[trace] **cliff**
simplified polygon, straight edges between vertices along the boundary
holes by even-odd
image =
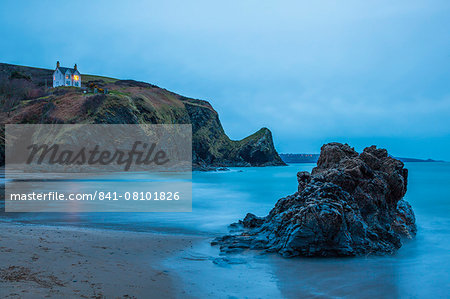
[[[231,252],[247,249],[260,249],[277,252],[285,256],[348,256],[393,253],[402,246],[402,238],[413,238],[416,233],[415,217],[411,206],[403,198],[406,192],[408,172],[401,161],[389,157],[385,149],[378,149],[374,146],[368,147],[360,154],[346,144],[332,143],[323,146],[317,165],[310,173],[301,171],[297,174],[298,192],[279,200],[266,217],[258,217],[248,213],[244,220],[234,226],[242,229],[243,233],[217,238],[212,245],[219,245],[222,251]]]
[[[95,94],[91,92],[83,93],[82,89],[71,87],[47,88],[52,86],[52,76],[53,70],[35,68],[5,64],[0,64],[0,97],[1,109],[0,118],[3,124],[8,123],[59,123],[72,124],[76,123],[97,124],[139,124],[143,123],[164,124],[192,124],[193,136],[193,163],[194,169],[229,166],[260,166],[285,165],[274,148],[271,132],[267,128],[263,128],[249,137],[236,141],[232,140],[226,135],[220,122],[218,114],[207,101],[188,98],[147,83],[130,80],[120,80],[112,78],[82,74],[82,85],[90,91],[97,90],[108,90],[107,94]],[[0,157],[3,162],[3,149]],[[0,146],[5,147],[2,140]]]

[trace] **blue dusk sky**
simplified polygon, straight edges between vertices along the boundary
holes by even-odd
[[[347,142],[358,150],[373,144],[386,148],[394,155],[399,156],[450,160],[450,1],[382,1],[159,1],[17,1],[1,0],[0,5],[0,62],[54,69],[56,60],[60,60],[64,67],[77,63],[81,72],[149,82],[186,96],[208,100],[218,112],[226,133],[233,139],[240,139],[263,127],[271,128],[278,152],[318,153],[323,143],[332,141]]]

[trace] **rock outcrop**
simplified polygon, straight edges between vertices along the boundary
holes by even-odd
[[[242,140],[232,140],[226,135],[216,112],[209,102],[182,96],[148,83],[81,74],[84,88],[98,87],[100,89],[108,90],[108,94],[84,94],[81,89],[72,87],[46,88],[51,82],[53,70],[48,70],[0,63],[0,119],[2,123],[58,123],[71,124],[75,123],[96,124],[192,124],[193,169],[208,170],[217,167],[240,166],[268,166],[285,165],[276,151],[272,139],[271,132],[265,128]],[[3,158],[4,139],[0,138],[0,158]],[[4,164],[4,159],[0,159],[0,164]],[[0,137],[4,135],[2,130]]]
[[[413,238],[416,233],[415,218],[411,206],[403,198],[406,192],[408,172],[401,161],[391,158],[385,149],[379,149],[374,146],[368,147],[360,154],[346,144],[332,143],[323,146],[317,165],[311,172],[301,172],[297,173],[298,185],[298,192],[279,200],[266,218],[249,214],[233,228],[241,227],[242,231],[238,234],[221,237],[213,241],[212,245],[220,245],[222,252],[232,252],[244,249],[260,249],[277,252],[285,256],[349,256],[393,253],[402,246],[402,238]]]

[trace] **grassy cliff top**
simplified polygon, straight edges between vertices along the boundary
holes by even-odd
[[[193,136],[193,162],[200,165],[229,166],[284,165],[274,147],[270,131],[266,127],[246,138],[236,141],[230,140],[223,130],[218,114],[207,101],[189,98],[148,83],[131,80],[122,80],[103,76],[82,74],[82,88],[70,87],[51,88],[53,70],[13,65],[0,63],[0,120],[4,123],[25,123],[29,124],[48,123],[58,123],[73,124],[77,123],[130,124],[191,124]],[[94,94],[95,89],[100,92]]]

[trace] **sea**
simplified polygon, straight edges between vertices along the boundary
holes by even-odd
[[[17,222],[42,225],[72,226],[92,228],[201,236],[204,241],[176,256],[170,258],[161,266],[174,273],[186,294],[195,297],[246,298],[450,298],[450,163],[438,162],[412,162],[405,164],[409,171],[408,189],[405,199],[410,202],[415,213],[418,230],[416,238],[412,240],[405,240],[403,246],[394,255],[345,258],[283,258],[278,255],[252,251],[234,255],[222,255],[217,247],[209,245],[212,239],[229,232],[229,224],[236,222],[250,212],[259,216],[265,216],[280,198],[294,193],[297,188],[296,175],[298,171],[311,171],[315,164],[293,164],[283,167],[245,168],[232,168],[228,171],[206,172],[194,172],[192,179],[192,212],[158,213],[0,213],[0,220],[6,222]],[[136,185],[142,181],[143,173],[128,173],[126,179],[131,185],[136,178]],[[64,185],[60,183],[58,188],[64,189]],[[73,182],[71,188],[77,189]]]

